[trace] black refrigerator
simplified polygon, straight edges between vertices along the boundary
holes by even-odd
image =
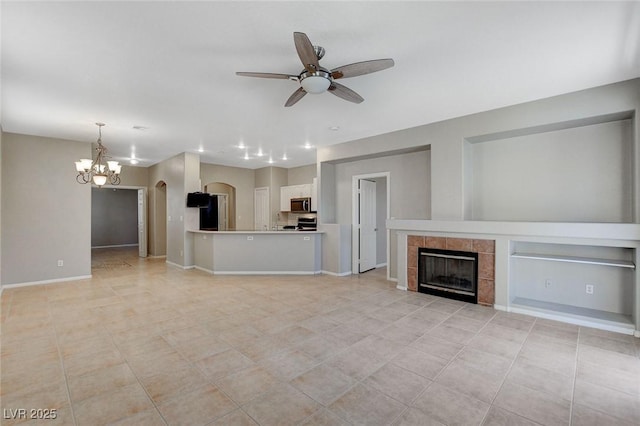
[[[217,195],[211,195],[209,198],[208,207],[200,207],[200,230],[214,231],[218,231],[218,199]]]

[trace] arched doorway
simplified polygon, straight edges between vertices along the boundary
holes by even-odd
[[[236,230],[236,189],[234,186],[221,182],[213,182],[205,185],[204,187],[204,191],[210,194],[219,196],[219,207],[222,211],[219,211],[219,217],[226,217],[226,225],[220,227],[220,230]]]

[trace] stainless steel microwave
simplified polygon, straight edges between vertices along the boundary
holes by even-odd
[[[290,211],[293,213],[307,213],[311,211],[311,200],[308,196],[304,198],[292,198],[290,201]]]

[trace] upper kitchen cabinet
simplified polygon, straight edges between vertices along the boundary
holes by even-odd
[[[307,198],[312,197],[312,184],[302,184],[298,185],[294,185],[286,186],[281,187],[280,210],[284,212],[290,211],[290,202],[292,198]],[[313,198],[312,201],[313,204]]]

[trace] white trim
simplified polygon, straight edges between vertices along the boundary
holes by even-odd
[[[27,282],[11,284],[5,284],[2,286],[2,290],[6,288],[15,288],[31,286],[38,285],[45,285],[58,283],[63,282],[90,279],[92,278],[92,275],[84,275],[82,276],[78,276],[63,278],[46,280]]]
[[[406,287],[404,287],[398,284],[396,287],[398,290],[408,291],[408,288]]]
[[[216,275],[316,275],[320,272],[313,271],[214,271],[213,274]]]
[[[149,257],[147,258],[153,259],[157,259],[166,258],[166,255],[150,255],[146,257]]]
[[[379,178],[386,178],[386,221],[391,220],[390,214],[391,188],[391,173],[387,171],[388,172],[380,172],[356,175],[352,175],[352,220],[351,224],[352,232],[352,274],[359,274],[358,259],[358,254],[356,249],[358,246],[358,228],[357,226],[359,213],[358,192],[358,182],[360,179]],[[386,258],[388,264],[390,257],[390,231],[388,225],[386,228],[387,237],[386,250]],[[387,280],[391,281],[390,272],[387,268]]]
[[[640,330],[635,330],[633,336],[634,334],[634,337],[640,338]]]
[[[383,263],[378,264],[377,263],[376,268],[380,268],[388,266],[387,265],[387,263],[385,262]]]
[[[214,271],[196,265],[195,264],[194,269],[205,272],[212,274],[214,274]]]
[[[136,247],[140,245],[137,243],[134,244],[128,244],[114,245],[96,246],[92,246],[91,249],[97,249],[110,248],[129,247]]]
[[[387,279],[389,280],[387,281],[395,282],[397,283],[398,282],[398,278],[391,277]]]
[[[549,312],[543,312],[531,309],[516,307],[509,307],[507,312],[510,312],[532,316],[576,325],[583,326],[630,335],[634,335],[638,330],[634,330],[631,324],[627,327],[610,323],[605,323],[595,320],[591,320],[584,318],[576,318],[567,316],[564,314],[556,314]]]
[[[494,304],[493,307],[496,310],[504,312],[508,312],[507,306]]]
[[[168,260],[164,261],[169,265],[172,266],[185,270],[194,269],[195,267],[194,265],[186,266],[180,265],[176,263],[175,263]]]
[[[352,275],[352,273],[351,271],[339,273],[337,273],[329,271],[322,270],[320,273],[328,275],[341,277],[346,276]]]

